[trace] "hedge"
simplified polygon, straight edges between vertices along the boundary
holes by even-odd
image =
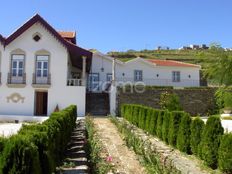
[[[153,135],[156,135],[157,119],[158,119],[159,111],[157,110],[152,109],[150,117],[152,118],[150,118],[149,127],[149,131],[148,132]]]
[[[159,113],[157,121],[157,127],[156,132],[157,138],[158,136],[161,140],[162,138],[162,128],[163,120],[165,113],[165,111],[161,110]]]
[[[189,154],[192,153],[200,157],[209,166],[215,170],[218,166],[220,170],[226,173],[232,173],[232,148],[230,148],[232,143],[232,133],[223,135],[224,131],[223,127],[222,127],[220,118],[217,116],[213,116],[209,117],[205,125],[203,121],[198,117],[192,120],[192,118],[186,112],[180,111],[171,111],[173,112],[159,110],[147,107],[141,105],[137,105],[123,104],[121,110],[122,111],[121,115],[130,122],[135,125],[139,125],[142,129],[151,134],[159,137],[162,136],[161,139],[173,146],[178,148],[181,151]],[[127,115],[131,113],[133,113],[130,118]],[[144,128],[142,125],[145,123]]]
[[[221,124],[221,121],[219,117],[217,116],[212,116],[207,120],[202,136],[201,144],[200,145],[201,153],[200,155],[205,162],[205,164],[214,169],[218,168],[217,167],[218,154],[218,150],[220,143],[220,139],[223,134],[224,130]]]
[[[171,113],[167,111],[166,111],[163,118],[162,131],[162,140],[166,142],[168,145],[168,139],[169,127],[169,123],[170,115]]]
[[[189,114],[183,114],[181,117],[181,119],[178,132],[177,139],[177,147],[179,150],[188,154],[191,154],[190,141],[191,132],[190,132],[191,118]]]
[[[195,118],[192,122],[190,127],[191,133],[190,142],[191,150],[193,154],[199,156],[199,145],[201,141],[202,134],[204,127],[204,121],[200,118],[199,117]]]
[[[232,173],[232,150],[231,146],[232,142],[232,133],[228,133],[230,134],[226,134],[222,136],[219,149],[218,156],[218,162],[219,170],[220,168],[223,172],[228,173]]]
[[[18,134],[11,137],[6,141],[0,158],[0,173],[5,174],[15,173],[20,174],[29,174],[33,173],[38,174],[47,174],[51,173],[55,171],[55,167],[60,163],[64,156],[63,156],[68,142],[70,139],[71,134],[75,126],[76,117],[77,115],[76,110],[76,106],[73,105],[59,112],[52,113],[48,120],[45,121],[41,124],[24,125],[20,130]]]
[[[186,114],[184,113],[186,112],[178,111],[173,111],[170,116],[169,125],[168,141],[168,143],[174,147],[176,147],[176,143],[179,127],[179,126],[181,119],[182,115]]]

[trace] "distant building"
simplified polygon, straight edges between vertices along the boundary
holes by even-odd
[[[156,50],[169,50],[171,49],[167,46],[158,46]]]
[[[188,46],[183,46],[178,49],[181,50],[205,50],[210,48],[205,44],[198,45],[192,44]]]

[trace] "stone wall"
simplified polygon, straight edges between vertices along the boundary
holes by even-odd
[[[158,166],[155,167],[158,169],[157,173],[188,174],[206,174],[214,172],[206,166],[202,166],[202,161],[198,160],[195,156],[186,155],[171,147],[167,145],[154,136],[149,135],[142,130],[136,127],[125,120],[123,119],[116,119],[114,122],[120,132],[123,134],[126,141],[130,141],[127,139],[133,136],[132,140],[139,139],[137,143],[141,144],[140,148],[144,150],[144,153],[141,153],[149,159],[149,156],[153,155],[156,156],[157,162],[153,164]],[[130,137],[127,135],[130,134]]]
[[[119,112],[120,105],[123,104],[140,104],[148,106],[155,108],[160,108],[159,102],[161,93],[165,92],[176,93],[180,98],[180,100],[183,110],[189,113],[194,116],[199,115],[204,115],[213,114],[216,106],[215,103],[214,95],[216,88],[190,88],[183,89],[161,88],[146,88],[144,92],[142,93],[131,92],[131,90],[128,90],[124,91],[120,88],[118,89],[117,100],[118,110]]]

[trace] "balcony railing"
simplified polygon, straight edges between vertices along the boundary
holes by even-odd
[[[8,73],[8,77],[7,82],[9,84],[26,84],[26,73],[23,73],[22,76],[13,76],[13,74],[12,73]]]
[[[51,85],[51,74],[47,74],[49,75],[46,77],[40,77],[38,76],[34,73],[33,72],[32,83],[34,85]]]
[[[83,84],[82,83],[82,79],[68,79],[67,82],[67,86],[82,86]]]

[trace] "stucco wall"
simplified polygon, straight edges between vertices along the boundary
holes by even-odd
[[[175,93],[180,97],[180,101],[182,106],[184,110],[194,116],[195,116],[199,114],[204,116],[208,114],[209,113],[213,113],[214,111],[215,105],[214,94],[216,89],[212,88],[194,89],[158,89],[146,88],[145,92],[141,93],[131,92],[128,91],[124,93],[122,89],[118,89],[117,102],[118,111],[119,111],[120,105],[123,104],[141,104],[147,106],[149,106],[155,108],[160,108],[159,102],[161,93],[166,92]]]
[[[163,86],[177,86],[181,87],[200,86],[200,68],[196,67],[176,67],[154,66],[154,65],[140,59],[133,59],[135,60],[131,61],[125,63],[120,61],[116,61],[116,69],[115,67],[116,75],[116,81],[119,82],[130,82],[134,81],[134,70],[142,70],[143,72],[143,81],[146,85]],[[94,53],[96,54],[93,54],[93,60],[91,70],[92,73],[98,73],[100,78],[100,83],[104,83],[106,81],[106,77],[107,73],[112,73],[112,58],[102,55],[98,53]],[[172,82],[172,72],[174,71],[180,71],[181,75],[181,82]],[[101,70],[103,67],[104,71]],[[157,76],[158,73],[158,78]]]
[[[4,49],[0,46],[1,57],[0,66],[0,71],[2,74],[2,83],[0,87],[0,114],[15,115],[34,115],[34,101],[35,91],[48,91],[48,115],[54,110],[56,105],[58,104],[60,109],[66,107],[71,104],[76,104],[78,108],[78,115],[84,115],[85,107],[85,89],[82,89],[82,87],[71,87],[67,86],[68,62],[68,54],[66,48],[52,35],[40,24],[36,23],[11,43]],[[25,64],[26,82],[26,86],[22,88],[9,88],[7,85],[7,75],[10,71],[11,51],[19,49],[25,52]],[[50,88],[36,88],[32,86],[32,77],[35,70],[35,57],[36,52],[41,50],[45,50],[50,53],[50,64],[51,84]],[[7,102],[6,98],[13,93],[17,93],[24,97],[25,99],[23,103],[20,102],[16,103],[11,102]],[[33,40],[33,35],[38,32],[42,36],[38,43]]]

